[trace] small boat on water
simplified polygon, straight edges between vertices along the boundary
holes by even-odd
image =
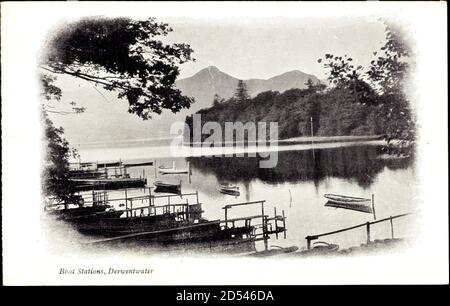
[[[190,169],[189,163],[188,161],[187,168],[185,169],[176,169],[175,163],[174,161],[172,167],[160,166],[159,167],[159,173],[164,174],[188,174]]]
[[[223,184],[219,186],[219,192],[221,192],[221,193],[235,196],[239,196],[240,194],[239,187],[234,185],[228,184]]]
[[[331,207],[348,209],[368,213],[373,213],[373,204],[371,199],[362,198],[333,194],[326,194],[323,196],[329,200],[324,206]]]
[[[173,183],[169,183],[161,181],[155,181],[154,184],[155,188],[155,192],[167,193],[171,193],[180,194],[181,192],[181,181],[177,184]]]

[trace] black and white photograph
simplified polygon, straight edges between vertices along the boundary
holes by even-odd
[[[207,285],[428,284],[448,284],[448,189],[447,4],[443,2],[322,2],[83,2],[33,3],[1,2],[2,130],[2,207],[3,283],[9,285]],[[269,300],[271,293],[253,297]],[[194,298],[180,294],[180,299]]]

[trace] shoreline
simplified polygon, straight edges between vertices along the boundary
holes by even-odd
[[[366,135],[362,136],[322,136],[306,137],[306,136],[290,138],[277,140],[267,140],[262,144],[273,143],[281,146],[285,145],[304,144],[319,144],[330,143],[351,142],[381,140],[383,140],[383,135]],[[258,141],[254,141],[250,142],[242,141],[237,142],[233,141],[231,142],[223,142],[223,144],[240,144],[238,145],[247,144],[258,144]],[[195,142],[183,142],[183,147],[195,147],[195,145],[199,144],[201,145],[203,143]]]

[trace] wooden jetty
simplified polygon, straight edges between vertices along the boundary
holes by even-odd
[[[149,194],[140,196],[128,197],[125,189],[125,197],[121,198],[110,199],[105,191],[101,198],[99,193],[93,192],[97,199],[92,201],[85,201],[83,205],[111,205],[125,203],[125,209],[115,211],[116,215],[110,215],[100,212],[81,214],[65,219],[81,233],[98,237],[92,243],[142,242],[171,243],[201,243],[211,246],[211,244],[224,244],[235,245],[241,243],[252,243],[263,240],[267,250],[267,241],[272,234],[286,233],[284,211],[282,215],[277,215],[274,209],[274,216],[270,217],[264,213],[264,201],[248,202],[224,205],[225,215],[225,220],[207,220],[202,217],[202,205],[199,201],[198,192],[175,195],[154,195],[148,187]],[[228,211],[235,206],[261,204],[261,214],[236,218],[228,218]],[[194,197],[190,204],[189,197]],[[156,204],[161,201],[166,203]]]
[[[110,190],[127,188],[134,187],[145,187],[147,183],[147,178],[99,178],[95,179],[77,178],[72,178],[68,180],[74,183],[74,187],[75,191],[101,190],[106,190],[104,189]]]
[[[73,163],[69,164],[69,169],[70,177],[74,179],[81,179],[108,178],[112,177],[117,178],[129,178],[129,174],[127,172],[127,168],[136,167],[151,166],[155,165],[153,161],[141,162],[129,163],[125,163],[121,161],[107,162],[103,162],[101,163],[97,162]]]

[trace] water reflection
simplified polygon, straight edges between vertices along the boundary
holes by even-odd
[[[251,180],[258,179],[265,183],[276,185],[287,182],[292,183],[299,183],[307,181],[312,181],[316,187],[325,179],[329,177],[342,178],[355,183],[365,189],[371,186],[379,173],[386,167],[390,169],[406,169],[412,164],[412,158],[384,158],[381,146],[366,145],[362,146],[345,147],[315,150],[291,151],[279,152],[277,167],[265,169],[259,167],[260,157],[191,157],[187,158],[193,169],[205,175],[212,174],[221,182],[232,182],[241,183],[248,187]]]

